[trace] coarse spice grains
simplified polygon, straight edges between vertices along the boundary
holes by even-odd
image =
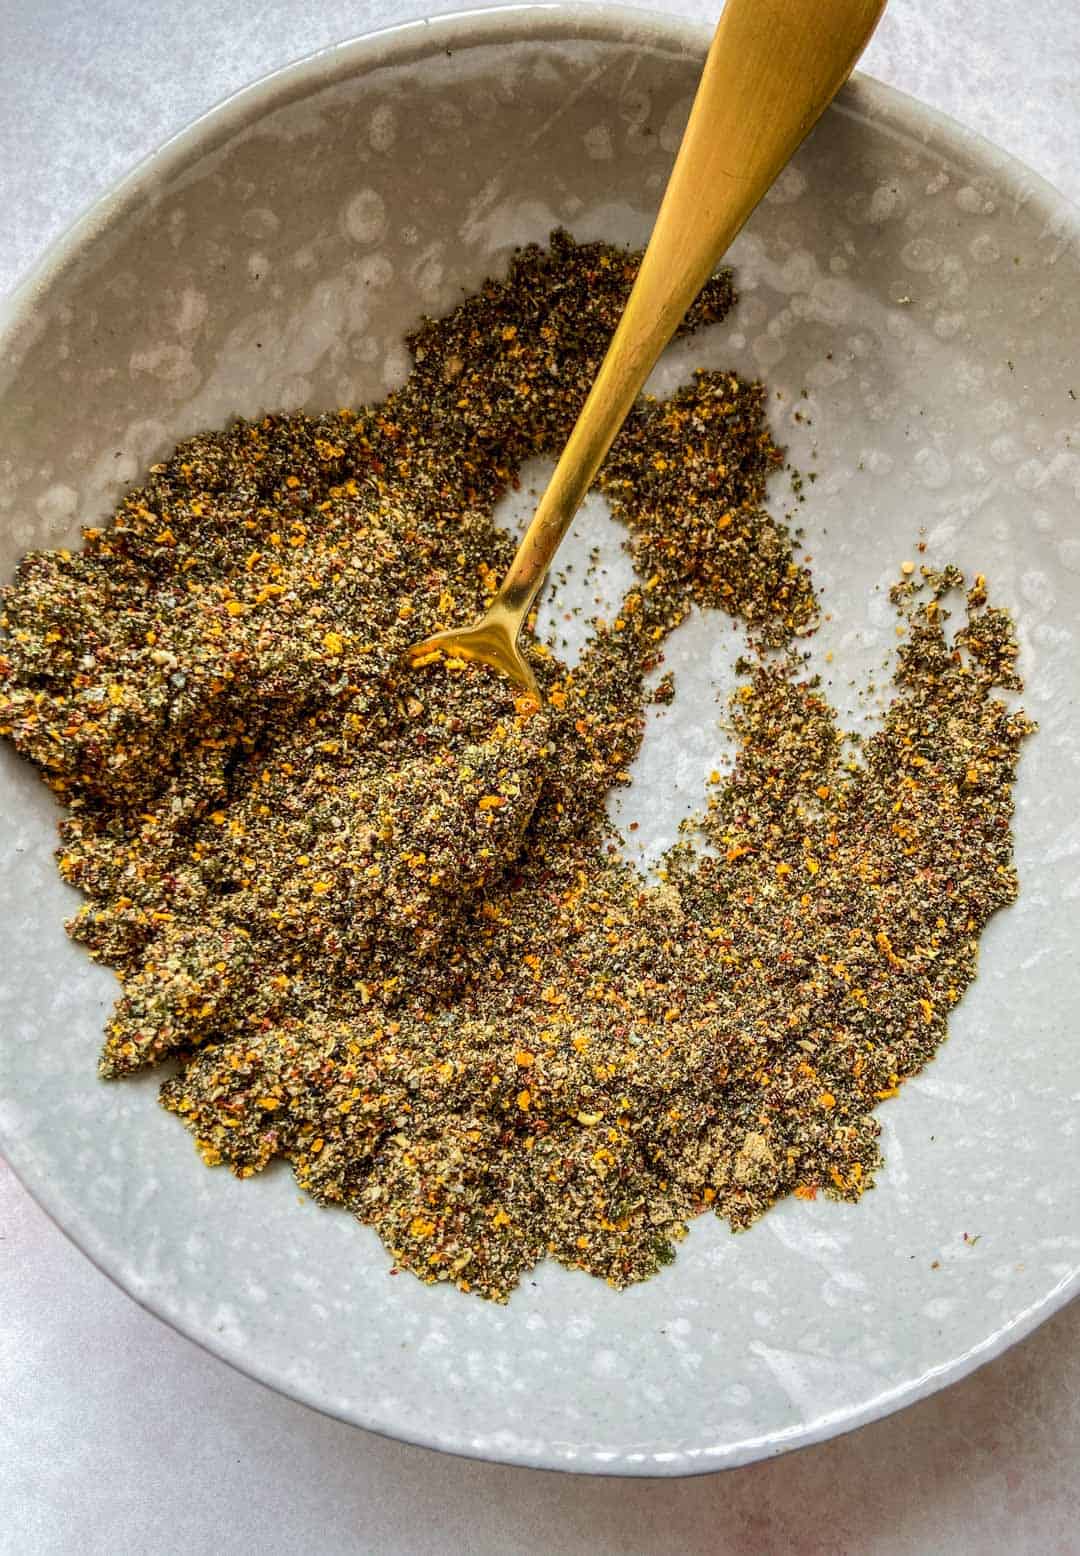
[[[100,1065],[110,1079],[174,1058],[161,1100],[192,1131],[203,1158],[248,1177],[280,1155],[309,1194],[373,1224],[400,1267],[500,1300],[545,1255],[625,1287],[668,1262],[690,1219],[708,1209],[742,1229],[782,1196],[859,1198],[880,1165],[875,1108],[931,1059],[976,968],[979,934],[994,910],[1015,899],[1010,788],[1029,721],[994,693],[1018,686],[1014,629],[977,577],[951,639],[944,602],[964,580],[906,564],[892,599],[907,627],[882,728],[854,750],[797,651],[819,608],[788,531],[763,508],[767,478],[782,462],[766,425],[764,389],[725,372],[700,373],[669,399],[638,405],[598,480],[628,536],[638,579],[572,670],[536,640],[528,649],[545,697],[540,711],[488,671],[450,660],[403,668],[410,643],[480,612],[514,550],[491,513],[527,456],[556,453],[570,430],[630,287],[638,257],[556,234],[446,316],[416,331],[410,379],[381,405],[317,417],[277,415],[190,439],[123,500],[110,527],[85,529],[83,550],[29,554],[5,597],[0,726],[66,805],[59,869],[87,898],[68,928],[122,983]],[[644,723],[666,638],[694,604],[741,620],[750,647],[729,712],[735,764],[710,780],[704,813],[649,882],[619,854],[605,807],[640,745]],[[735,299],[724,274],[702,292],[686,328],[721,320]]]

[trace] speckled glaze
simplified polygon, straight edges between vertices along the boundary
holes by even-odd
[[[154,1106],[155,1079],[107,1087],[93,1079],[101,1029],[117,985],[62,935],[76,898],[53,873],[54,807],[32,773],[3,751],[0,902],[7,952],[0,980],[0,1138],[15,1168],[68,1233],[136,1299],[253,1376],[346,1420],[431,1446],[507,1461],[605,1473],[679,1474],[738,1464],[853,1427],[955,1379],[1033,1327],[1080,1285],[1080,1158],[1073,1034],[1079,1009],[1080,728],[1075,637],[1080,608],[1080,369],[1080,220],[1034,175],[899,95],[863,79],[846,90],[733,251],[743,300],[726,326],[662,364],[656,387],[670,387],[698,363],[768,375],[777,431],[799,467],[821,471],[799,513],[830,619],[812,647],[838,701],[877,670],[895,642],[883,587],[925,528],[929,559],[981,568],[1021,621],[1028,706],[1043,726],[1024,756],[1016,826],[1023,899],[984,936],[984,968],[935,1064],[882,1111],[887,1170],[859,1207],[787,1202],[741,1238],[703,1219],[664,1275],[625,1294],[548,1265],[502,1309],[397,1276],[371,1231],[302,1203],[283,1169],[246,1184],[202,1168],[179,1124]],[[29,546],[60,544],[106,513],[122,486],[184,435],[240,412],[377,397],[405,371],[401,332],[504,264],[509,249],[565,223],[578,236],[643,242],[681,129],[707,38],[699,29],[591,5],[490,12],[408,28],[327,52],[237,97],[165,148],[80,224],[8,306],[0,352],[0,574]],[[639,819],[650,856],[697,801],[718,743],[709,699],[727,683],[740,641],[725,623],[696,616],[672,643],[675,708],[652,723],[620,818]],[[593,504],[578,531],[607,532]]]

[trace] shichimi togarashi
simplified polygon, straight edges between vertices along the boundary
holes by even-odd
[[[979,936],[991,914],[1015,898],[1010,790],[1029,721],[994,693],[1018,686],[1014,629],[976,578],[958,631],[947,635],[945,597],[964,582],[955,570],[906,569],[893,599],[907,626],[882,727],[854,750],[797,648],[819,609],[788,529],[763,508],[768,477],[782,462],[766,424],[764,388],[724,372],[701,372],[669,399],[638,404],[598,480],[627,535],[637,580],[571,669],[537,640],[528,649],[545,698],[540,711],[487,671],[451,660],[404,668],[410,643],[480,612],[514,550],[491,514],[528,456],[556,453],[570,430],[632,282],[638,257],[557,234],[444,317],[417,329],[409,380],[380,405],[324,415],[273,415],[189,439],[123,499],[111,525],[84,529],[83,549],[30,553],[6,593],[0,681],[1,728],[65,804],[59,869],[86,896],[69,932],[118,974],[123,991],[109,1022],[100,1072],[119,1078],[174,1057],[161,1100],[190,1130],[205,1161],[248,1177],[281,1156],[318,1203],[343,1206],[374,1227],[400,1267],[500,1300],[545,1255],[625,1287],[668,1262],[690,1219],[708,1210],[743,1229],[783,1196],[859,1198],[880,1165],[876,1108],[931,1059],[976,968]],[[649,879],[622,857],[606,806],[637,751],[666,638],[694,605],[736,617],[749,647],[729,713],[735,762],[709,782],[702,815]],[[735,298],[726,273],[709,283],[686,322],[689,331],[722,319]]]

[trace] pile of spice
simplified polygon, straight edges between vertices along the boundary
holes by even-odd
[[[191,439],[124,500],[109,528],[85,529],[83,550],[29,554],[5,597],[1,727],[66,805],[59,868],[87,897],[69,930],[122,981],[100,1067],[112,1079],[175,1057],[161,1100],[191,1130],[204,1159],[248,1177],[280,1155],[317,1202],[345,1206],[376,1229],[400,1267],[500,1300],[545,1255],[625,1287],[669,1261],[691,1218],[709,1209],[742,1229],[784,1195],[859,1197],[880,1164],[875,1108],[930,1060],[975,969],[979,936],[991,913],[1014,898],[1009,792],[1028,721],[994,694],[1017,685],[1013,628],[976,579],[960,630],[947,636],[945,601],[960,575],[910,571],[894,595],[908,626],[883,727],[854,753],[796,649],[818,606],[787,529],[763,509],[767,477],[779,466],[760,385],[705,372],[669,399],[638,406],[598,482],[627,532],[638,579],[572,670],[533,641],[542,711],[485,670],[453,661],[403,668],[411,642],[481,611],[514,548],[491,514],[527,456],[557,453],[575,418],[632,282],[638,257],[559,235],[410,340],[415,366],[405,386],[378,406],[318,417],[273,416]],[[665,638],[695,604],[739,618],[751,646],[730,711],[734,767],[710,780],[703,816],[650,882],[620,856],[605,804],[635,755]],[[719,321],[734,302],[729,276],[706,287],[686,328]]]

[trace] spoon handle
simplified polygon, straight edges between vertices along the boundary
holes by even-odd
[[[520,625],[536,597],[556,550],[654,364],[726,249],[853,69],[884,9],[885,0],[727,0],[705,66],[684,136],[637,279],[595,381],[500,590],[502,609]]]

